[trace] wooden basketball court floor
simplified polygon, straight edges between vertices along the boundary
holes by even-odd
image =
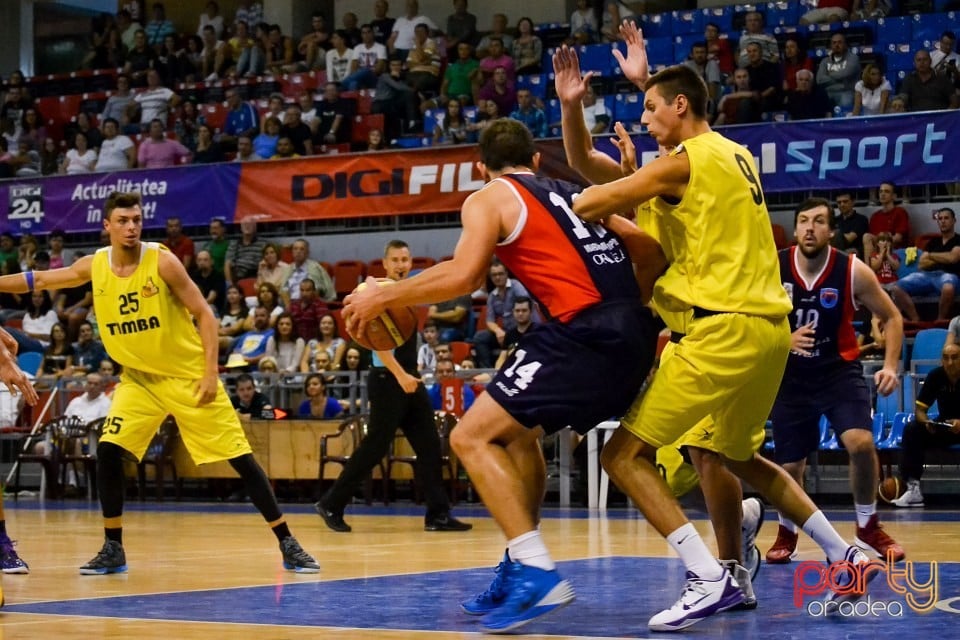
[[[346,518],[355,530],[348,534],[330,533],[308,505],[283,505],[292,529],[305,548],[321,561],[321,574],[299,575],[282,570],[276,541],[250,504],[127,504],[124,539],[129,571],[125,574],[81,577],[76,569],[95,554],[103,540],[98,507],[85,501],[38,503],[7,500],[7,526],[31,574],[2,576],[6,606],[0,613],[0,640],[52,638],[176,638],[363,639],[370,638],[443,640],[481,634],[479,623],[459,611],[457,602],[487,587],[503,551],[503,538],[482,507],[458,505],[454,513],[476,525],[468,533],[429,533],[422,530],[422,507],[350,507]],[[678,597],[684,571],[666,544],[634,509],[614,509],[606,512],[546,509],[542,529],[555,560],[577,591],[576,602],[523,628],[528,637],[573,638],[666,637],[646,630],[646,620]],[[807,596],[798,608],[793,599],[796,564],[762,567],[755,586],[761,605],[753,612],[726,612],[684,631],[686,638],[795,638],[884,640],[907,637],[956,637],[960,614],[960,512],[941,509],[881,512],[889,532],[905,546],[916,579],[925,578],[935,562],[938,573],[937,608],[923,615],[911,609],[883,575],[872,583],[869,603],[884,602],[883,614],[816,616],[815,596]],[[851,509],[827,511],[845,537],[852,539],[854,526]],[[776,534],[775,514],[769,512],[758,542],[764,552]],[[823,560],[811,540],[801,535],[800,560]],[[712,530],[703,513],[692,513],[696,526],[713,546]]]

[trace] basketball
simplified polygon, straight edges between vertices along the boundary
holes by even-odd
[[[417,328],[419,320],[415,307],[400,307],[389,309],[367,324],[362,334],[349,333],[358,344],[368,349],[379,351],[385,351],[394,349],[404,343],[413,336]],[[390,286],[395,281],[383,278],[376,283],[380,286]],[[360,291],[366,287],[366,283],[361,283],[355,290]]]
[[[900,485],[898,477],[889,477],[882,480],[879,486],[878,495],[880,499],[887,503],[891,503],[902,495],[903,491]]]

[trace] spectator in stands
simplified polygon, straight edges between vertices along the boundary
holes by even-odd
[[[263,4],[260,2],[245,0],[240,0],[237,7],[234,18],[234,25],[244,22],[248,25],[255,25],[263,21]]]
[[[74,122],[69,123],[64,130],[65,139],[69,147],[74,147],[76,133],[83,133],[87,138],[88,148],[98,150],[102,142],[102,133],[93,124],[93,115],[85,111],[80,111],[77,115]]]
[[[489,273],[493,288],[488,294],[486,308],[486,329],[477,332],[474,338],[474,347],[477,357],[477,365],[481,368],[492,368],[506,336],[506,332],[516,327],[516,321],[513,317],[513,309],[516,298],[529,296],[528,292],[519,281],[508,277],[506,266],[496,260],[490,267]]]
[[[629,19],[635,22],[638,12],[643,13],[645,7],[643,2],[632,2],[628,3],[621,0],[611,2],[607,0],[596,0],[595,4],[596,10],[600,12],[601,34],[604,42],[616,42],[620,40],[619,27],[625,19]],[[634,11],[635,6],[638,11]]]
[[[374,32],[375,40],[386,47],[392,35],[394,29],[395,19],[387,16],[389,8],[387,0],[375,0],[374,5],[374,19],[370,22]]]
[[[310,246],[306,240],[301,238],[294,241],[292,245],[293,262],[291,264],[287,278],[280,288],[285,303],[299,299],[301,292],[300,284],[307,279],[313,280],[317,293],[321,300],[332,301],[336,299],[336,291],[331,277],[320,263],[310,258]]]
[[[237,88],[231,87],[225,91],[226,102],[229,109],[223,131],[220,137],[220,142],[225,146],[236,144],[236,138],[241,135],[252,136],[258,132],[259,128],[257,111],[250,103],[243,100]]]
[[[56,378],[73,376],[72,359],[72,347],[69,341],[63,324],[59,322],[53,325],[48,338],[49,344],[44,352],[44,356],[36,372],[36,376],[52,376]]]
[[[746,46],[749,61],[746,68],[750,76],[750,88],[759,95],[757,97],[762,114],[782,109],[783,98],[781,93],[782,81],[780,68],[778,64],[767,60],[763,58],[761,47],[758,43],[752,43]]]
[[[222,162],[226,159],[222,145],[214,139],[212,129],[209,125],[201,124],[197,130],[197,142],[193,156],[193,164],[201,164]]]
[[[704,27],[704,37],[707,47],[709,59],[716,61],[725,83],[733,73],[736,67],[734,52],[729,39],[720,37],[720,26],[711,22]]]
[[[841,22],[847,20],[850,16],[852,5],[852,0],[819,0],[816,7],[803,14],[800,18],[800,25],[823,24]]]
[[[682,63],[696,72],[704,81],[707,87],[709,97],[708,110],[714,113],[720,94],[722,81],[719,66],[716,60],[708,58],[707,47],[706,43],[701,41],[693,44],[691,48],[690,57]]]
[[[570,19],[570,45],[585,45],[592,44],[598,41],[599,33],[597,17],[592,7],[589,6],[589,0],[577,0],[577,7],[572,13]]]
[[[300,370],[304,372],[312,370],[310,365],[315,362],[316,352],[325,351],[329,354],[334,370],[345,368],[345,357],[349,350],[346,341],[340,337],[336,317],[328,311],[322,314],[317,324],[318,330],[318,335],[307,340],[304,356],[301,362]]]
[[[443,381],[448,380],[456,379],[456,365],[451,359],[443,359],[436,362],[434,383],[427,388],[427,392],[430,397],[432,407],[436,411],[444,410],[444,399],[442,395]],[[470,385],[464,383],[461,387],[461,392],[460,407],[461,411],[465,411],[471,407],[477,397]]]
[[[261,120],[261,132],[266,130],[266,119],[270,117],[276,117],[281,124],[284,117],[285,105],[285,98],[281,93],[275,92],[270,94],[268,101],[268,107]]]
[[[248,33],[248,23],[241,21],[237,23],[235,36],[228,41],[232,50],[233,58],[236,62],[235,73],[237,77],[254,77],[263,73],[266,63],[266,48],[262,37],[250,37]],[[257,32],[263,31],[263,27],[258,25]]]
[[[863,240],[869,229],[869,222],[866,217],[855,210],[853,198],[851,192],[841,191],[836,197],[837,210],[839,211],[836,227],[839,232],[840,242],[838,248],[849,253],[853,253],[862,259],[869,258],[864,252]]]
[[[257,235],[257,224],[255,219],[245,219],[240,222],[241,235],[240,239],[231,242],[225,263],[224,272],[228,282],[235,283],[242,279],[256,277],[265,244]]]
[[[954,47],[956,40],[956,36],[953,31],[947,30],[942,33],[939,40],[938,47],[930,51],[931,63],[931,67],[936,74],[940,75],[955,76],[957,73],[957,66],[960,65],[960,56],[954,51]]]
[[[418,0],[406,0],[406,14],[395,20],[387,45],[390,52],[405,60],[410,50],[414,47],[416,26],[422,23],[427,25],[429,32],[439,31],[437,25],[427,16],[420,13]]]
[[[476,121],[469,124],[468,129],[473,132],[480,132],[499,118],[502,117],[497,102],[493,100],[481,100],[481,106]]]
[[[127,53],[123,73],[131,78],[134,86],[141,87],[146,86],[146,72],[156,66],[157,58],[157,51],[148,43],[146,32],[142,29],[138,29],[135,34],[133,47]]]
[[[472,301],[469,294],[428,306],[428,318],[435,322],[440,332],[440,341],[445,343],[453,341],[462,341],[466,339],[469,329]]]
[[[429,107],[443,106],[451,99],[457,99],[462,105],[474,104],[480,76],[479,63],[473,56],[472,46],[468,43],[461,42],[457,48],[457,59],[447,65],[440,89],[440,95]]]
[[[533,301],[528,297],[524,296],[520,296],[514,299],[513,310],[513,319],[516,325],[505,333],[502,345],[502,349],[495,365],[499,369],[506,360],[522,336],[537,324],[534,319],[533,310]]]
[[[137,150],[130,138],[120,134],[120,123],[112,118],[107,118],[103,123],[104,140],[100,145],[100,152],[97,157],[97,163],[93,171],[122,171],[126,169],[131,169],[137,165]]]
[[[127,47],[123,44],[120,33],[114,25],[104,31],[102,35],[94,34],[93,43],[81,64],[84,68],[93,69],[114,69],[123,67],[126,57]]]
[[[361,42],[354,47],[354,59],[351,64],[349,75],[343,79],[342,85],[346,91],[355,91],[362,88],[375,88],[377,81],[377,77],[386,70],[387,62],[387,51],[385,45],[376,41],[372,25],[364,24],[360,29]]]
[[[53,229],[48,236],[48,244],[49,266],[50,269],[62,268],[66,264],[63,255],[63,250],[65,238],[64,232],[59,229]]]
[[[266,55],[266,70],[275,75],[296,72],[298,68],[294,61],[294,47],[292,38],[283,34],[281,28],[277,23],[269,25]]]
[[[39,152],[30,148],[29,141],[25,140],[17,143],[17,154],[8,160],[8,162],[14,170],[16,177],[29,177],[36,176],[41,174],[40,158]]]
[[[585,123],[588,130],[591,134],[605,133],[609,131],[612,116],[603,99],[597,99],[596,90],[592,84],[588,84],[582,101]]]
[[[531,132],[535,138],[545,138],[548,134],[548,128],[545,114],[543,110],[536,106],[534,102],[533,97],[529,89],[521,89],[517,91],[517,108],[511,112],[509,117],[524,123],[524,124]]]
[[[262,357],[266,355],[267,342],[274,334],[274,330],[271,326],[271,311],[266,306],[260,305],[251,310],[252,316],[243,323],[247,330],[240,337],[234,347],[233,353],[241,355],[247,365],[256,365]],[[282,308],[273,307],[280,310],[275,315],[282,313]]]
[[[90,372],[94,372],[98,370],[100,362],[108,357],[104,346],[100,340],[95,337],[93,325],[87,320],[79,324],[78,340],[73,347],[73,360],[74,374]]]
[[[298,299],[290,300],[287,306],[293,320],[297,335],[307,341],[314,340],[320,337],[320,331],[319,322],[329,311],[324,301],[319,298],[314,280],[306,278],[299,285],[300,295]]]
[[[780,56],[779,45],[776,39],[763,31],[764,23],[763,17],[758,11],[750,11],[745,17],[745,29],[741,36],[738,44],[739,50],[738,66],[745,67],[749,63],[748,46],[753,43],[758,44],[761,48],[763,59],[769,62],[779,63]]]
[[[208,251],[200,250],[196,255],[196,268],[190,274],[191,278],[200,290],[206,301],[214,311],[217,317],[221,317],[226,300],[226,282],[222,273],[215,270],[212,258]]]
[[[357,16],[354,12],[345,12],[342,17],[342,30],[344,30],[347,47],[354,49],[361,41],[361,31]]]
[[[429,37],[429,29],[425,23],[420,23],[415,27],[413,47],[409,49],[406,61],[407,73],[407,82],[418,95],[421,102],[435,98],[440,86],[440,53],[435,41]]]
[[[734,71],[734,90],[722,97],[717,107],[717,116],[714,125],[719,126],[727,124],[742,124],[760,121],[761,117],[759,94],[751,89],[749,72],[742,68]]]
[[[193,266],[195,257],[195,246],[193,240],[184,234],[181,219],[176,216],[169,216],[165,223],[167,235],[163,242],[166,247],[170,249],[171,253],[179,259],[187,271],[191,270]]]
[[[239,162],[245,162],[263,160],[254,150],[253,142],[250,136],[245,134],[242,134],[237,137],[237,153],[234,161]]]
[[[481,74],[481,82],[488,82],[492,77],[498,68],[503,68],[511,85],[514,83],[516,77],[515,62],[506,52],[503,45],[503,39],[499,36],[491,36],[487,51],[487,55],[482,58],[479,63],[479,67]]]
[[[277,144],[280,136],[281,126],[281,120],[274,116],[267,116],[264,120],[264,131],[256,136],[252,142],[255,153],[260,157],[265,159],[272,158],[276,153]]]
[[[796,72],[796,81],[797,89],[788,92],[785,101],[785,107],[791,120],[803,120],[828,118],[832,116],[832,104],[825,91],[814,82],[814,74],[810,71],[802,69]]]
[[[206,4],[204,13],[200,14],[199,22],[196,34],[202,37],[205,27],[209,26],[213,27],[216,38],[220,38],[224,31],[224,18],[219,13],[219,7],[218,3],[211,0]]]
[[[365,147],[360,150],[363,151],[380,151],[388,148],[389,146],[386,142],[383,131],[378,128],[371,128],[368,132],[367,141]]]
[[[186,80],[190,82],[199,82],[203,81],[202,71],[203,61],[202,57],[203,43],[203,39],[197,35],[189,35],[186,41],[186,47],[180,55],[185,62]]]
[[[296,98],[301,110],[300,117],[301,121],[309,127],[312,133],[316,132],[314,128],[318,125],[317,107],[313,97],[313,93],[308,90],[304,90]]]
[[[372,106],[372,114],[385,114],[385,132],[388,138],[395,138],[406,132],[411,132],[416,129],[419,116],[417,97],[415,93],[404,80],[403,61],[392,57],[389,63],[388,72],[379,76]]]
[[[48,137],[45,141],[39,153],[41,166],[41,173],[43,176],[57,174],[64,160],[64,155],[54,140]],[[0,162],[3,166],[10,167],[9,160],[11,156],[8,151],[6,138],[0,137]],[[0,177],[13,177],[13,169],[9,169],[10,175]]]
[[[846,38],[842,33],[837,32],[832,35],[830,46],[831,52],[821,60],[817,71],[816,80],[818,85],[822,87],[835,105],[844,108],[852,108],[854,101],[854,88],[860,75],[860,64],[858,56],[848,49]]]
[[[163,46],[164,41],[167,36],[176,36],[176,30],[172,22],[166,18],[164,3],[156,2],[152,5],[152,15],[153,19],[147,23],[144,30],[147,40],[147,44],[158,53]]]
[[[517,35],[510,50],[518,75],[540,73],[542,69],[542,58],[543,48],[541,39],[535,33],[535,25],[529,17],[522,17],[517,24]]]
[[[870,266],[877,275],[879,281],[885,290],[890,290],[890,285],[898,281],[897,271],[900,266],[900,259],[893,249],[892,242],[892,235],[888,232],[882,232],[876,236],[877,251],[870,258]]]
[[[418,371],[421,375],[433,373],[435,369],[437,360],[436,361],[435,349],[439,342],[439,329],[437,323],[433,320],[428,318],[424,323],[421,333],[422,338],[422,342],[418,350]]]
[[[318,68],[324,68],[326,61],[325,52],[331,48],[331,35],[322,12],[315,10],[311,16],[311,30],[301,38],[297,48],[297,54],[305,60],[303,68],[307,70]]]
[[[36,343],[33,348],[24,349],[22,343],[18,342],[21,346],[20,351],[42,351],[48,346],[50,335],[54,325],[58,323],[58,317],[53,308],[51,298],[46,290],[32,292],[25,314],[22,318],[21,332]]]
[[[914,56],[914,70],[902,82],[900,91],[906,100],[906,109],[913,112],[918,111],[943,110],[960,106],[956,91],[949,77],[935,74],[932,69],[930,53],[925,49],[919,49]]]
[[[882,207],[871,215],[869,222],[869,233],[865,234],[863,239],[865,255],[872,255],[875,250],[875,237],[881,232],[886,231],[891,234],[894,249],[905,247],[910,239],[910,230],[909,215],[907,211],[896,204],[897,197],[895,184],[889,181],[881,182],[878,192],[878,199]]]
[[[945,320],[950,318],[955,295],[960,286],[960,239],[955,230],[956,220],[954,210],[945,207],[934,211],[934,217],[939,229],[940,237],[931,239],[918,259],[919,270],[903,277],[890,289],[891,296],[906,318],[913,321],[920,320],[912,298],[939,294],[938,320]]]
[[[236,337],[243,333],[244,323],[250,312],[245,302],[245,298],[239,288],[234,285],[226,288],[225,301],[221,309],[220,322],[218,329],[220,354],[230,351]]]
[[[74,138],[74,148],[68,150],[65,155],[64,161],[60,169],[60,173],[65,174],[74,174],[89,173],[94,171],[97,159],[97,154],[95,150],[88,148],[87,136],[83,133],[77,132]]]
[[[5,94],[2,107],[0,107],[0,119],[4,119],[13,125],[14,129],[13,136],[13,140],[17,140],[20,136],[24,112],[29,108],[34,106],[34,101],[28,97],[24,89],[19,86],[9,86]]]
[[[286,311],[277,316],[274,335],[269,338],[266,349],[266,355],[274,359],[279,373],[293,373],[298,372],[304,349],[304,339],[296,334],[293,317]]]
[[[34,268],[35,257],[39,249],[39,244],[35,236],[30,233],[26,233],[21,236],[18,251],[18,258],[21,271],[26,271]],[[49,269],[49,264],[47,264],[45,269]]]
[[[900,447],[900,476],[906,487],[906,492],[892,503],[899,507],[924,507],[924,498],[919,486],[923,474],[926,450],[931,448],[944,449],[960,444],[960,398],[957,391],[960,380],[960,345],[948,344],[942,349],[942,364],[927,375],[915,402],[915,419],[905,426]],[[939,412],[935,423],[928,413],[935,402]]]
[[[477,21],[476,16],[468,12],[468,0],[453,0],[454,12],[447,18],[445,34],[448,53],[446,57],[453,58],[460,43],[466,43],[472,45],[478,40]]]
[[[890,0],[853,0],[851,14],[853,19],[858,20],[874,19],[888,15],[891,9],[891,4]]]
[[[158,168],[175,166],[178,162],[182,163],[190,161],[191,152],[184,145],[177,141],[166,138],[163,124],[160,120],[155,118],[149,123],[149,137],[141,143],[137,155],[139,168]]]
[[[333,419],[341,415],[349,406],[348,401],[341,401],[327,395],[326,382],[323,375],[319,373],[311,373],[304,379],[304,393],[307,397],[299,406],[297,415],[301,418]]]
[[[273,407],[267,396],[257,390],[253,377],[247,373],[242,373],[236,379],[236,395],[230,399],[240,418],[244,420],[255,419],[274,419]]]
[[[292,140],[288,135],[280,135],[277,142],[277,146],[275,154],[270,158],[271,160],[299,158],[301,155],[297,153]]]
[[[130,12],[126,10],[122,10],[117,13],[117,30],[119,33],[121,41],[128,51],[135,46],[136,31],[143,29],[140,23],[132,19]]]
[[[141,108],[141,123],[148,123],[151,127],[154,120],[158,121],[161,125],[162,130],[166,130],[166,122],[169,114],[169,110],[180,103],[180,98],[174,91],[161,85],[159,73],[154,69],[149,69],[147,73],[147,88],[135,95],[134,100]]]
[[[301,156],[306,155],[312,155],[314,152],[311,128],[301,120],[301,108],[299,104],[295,103],[286,106],[284,117],[284,122],[280,129],[280,138],[286,137],[290,139],[295,153]]]
[[[879,115],[886,113],[892,87],[888,80],[883,76],[878,66],[873,64],[868,64],[863,69],[860,80],[856,84],[854,90],[854,103],[852,115],[857,116]]]
[[[215,82],[232,65],[232,54],[229,45],[219,38],[212,25],[206,25],[202,30],[203,48],[201,52],[201,65],[200,76],[207,82]]]
[[[497,106],[497,112],[501,115],[510,114],[517,106],[517,92],[513,83],[509,81],[507,71],[502,67],[498,67],[494,72],[492,78],[480,89],[478,105],[487,110],[483,103],[494,102]]]
[[[347,33],[343,30],[337,29],[330,38],[331,48],[325,53],[325,68],[327,81],[341,83],[350,75],[353,64],[356,60],[356,54],[353,49],[348,47]]]
[[[130,78],[122,74],[117,76],[117,89],[107,99],[102,113],[100,117],[101,122],[105,122],[108,119],[112,118],[117,122],[119,131],[119,122],[122,118],[124,109],[128,103],[133,100],[133,96],[130,91]]]
[[[184,49],[179,48],[175,36],[167,36],[164,40],[153,66],[160,73],[161,83],[165,86],[173,86],[182,81],[195,72],[193,65],[188,58]]]
[[[514,39],[508,32],[508,20],[506,15],[502,13],[495,13],[492,17],[492,29],[482,37],[476,47],[476,56],[481,59],[490,55],[489,49],[494,39],[500,39],[502,52],[512,52]]]
[[[275,243],[269,242],[264,245],[261,262],[259,264],[256,283],[258,287],[264,283],[270,283],[279,290],[282,288],[290,272],[290,265],[280,259],[280,249]]]
[[[46,127],[42,125],[42,120],[36,107],[31,106],[24,109],[21,121],[20,133],[18,141],[26,141],[30,148],[39,152],[44,140],[48,137]]]
[[[805,50],[801,47],[797,36],[789,36],[784,43],[784,53],[781,67],[783,80],[783,88],[784,92],[796,90],[796,72],[802,69],[813,72],[813,62],[806,54]]]
[[[465,144],[471,136],[469,125],[464,116],[459,100],[454,98],[447,102],[445,113],[435,126],[433,134],[433,145],[446,145]]]
[[[211,238],[202,248],[209,252],[213,261],[214,269],[221,273],[224,273],[225,260],[230,246],[230,242],[226,237],[226,226],[223,220],[219,218],[215,218],[210,221],[209,227]]]
[[[325,85],[323,98],[317,105],[318,122],[313,140],[313,147],[327,145],[349,143],[351,133],[351,122],[354,110],[352,102],[346,100],[340,97],[340,92],[338,83],[329,82]]]

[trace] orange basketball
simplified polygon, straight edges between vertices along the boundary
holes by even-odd
[[[878,493],[879,498],[885,502],[890,503],[899,498],[900,498],[903,493],[898,477],[889,477],[882,480],[879,486]]]
[[[419,320],[415,307],[398,307],[389,309],[367,324],[362,334],[349,334],[357,343],[368,349],[379,351],[393,350],[403,344],[413,336],[417,328]],[[378,286],[388,286],[394,283],[389,279],[378,279]],[[366,287],[366,283],[361,283],[356,290],[360,291]]]

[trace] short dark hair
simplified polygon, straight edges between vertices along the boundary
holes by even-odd
[[[499,171],[506,167],[531,167],[536,150],[532,135],[528,128],[522,122],[507,118],[499,118],[484,129],[480,137],[479,146],[481,160],[490,170]]]
[[[942,207],[936,210],[939,212],[945,212],[949,214],[955,221],[956,219],[956,215],[953,209],[948,207]]]
[[[118,127],[119,129],[119,124],[118,120],[112,117],[108,117],[103,121],[102,126],[104,126],[110,123],[111,123]]]
[[[832,205],[827,199],[818,197],[813,197],[805,200],[795,209],[794,216],[794,228],[796,228],[798,217],[801,212],[809,211],[822,206],[826,208],[828,212],[829,225],[832,230],[836,227],[835,212]]]
[[[142,199],[139,192],[127,192],[113,191],[108,196],[104,204],[104,216],[109,220],[113,210],[117,208],[128,208],[136,206],[138,207],[142,205]]]
[[[392,249],[409,249],[408,243],[402,240],[398,239],[393,239],[388,242],[385,246],[384,251],[384,257]]]
[[[243,382],[249,382],[255,386],[255,382],[253,377],[248,373],[243,373],[236,377],[235,382],[236,386],[238,386]]]
[[[532,310],[532,299],[527,296],[519,296],[514,299],[514,307],[518,304],[525,304],[529,305]]]
[[[956,41],[957,38],[955,32],[954,32],[950,30],[946,30],[941,34],[940,38],[942,38],[946,37],[954,41]]]
[[[660,94],[668,104],[673,103],[679,95],[684,95],[688,101],[691,113],[698,119],[705,119],[707,115],[707,106],[708,92],[705,82],[697,72],[686,66],[680,65],[673,65],[655,74],[647,80],[645,91],[649,92],[651,87],[658,86]]]

